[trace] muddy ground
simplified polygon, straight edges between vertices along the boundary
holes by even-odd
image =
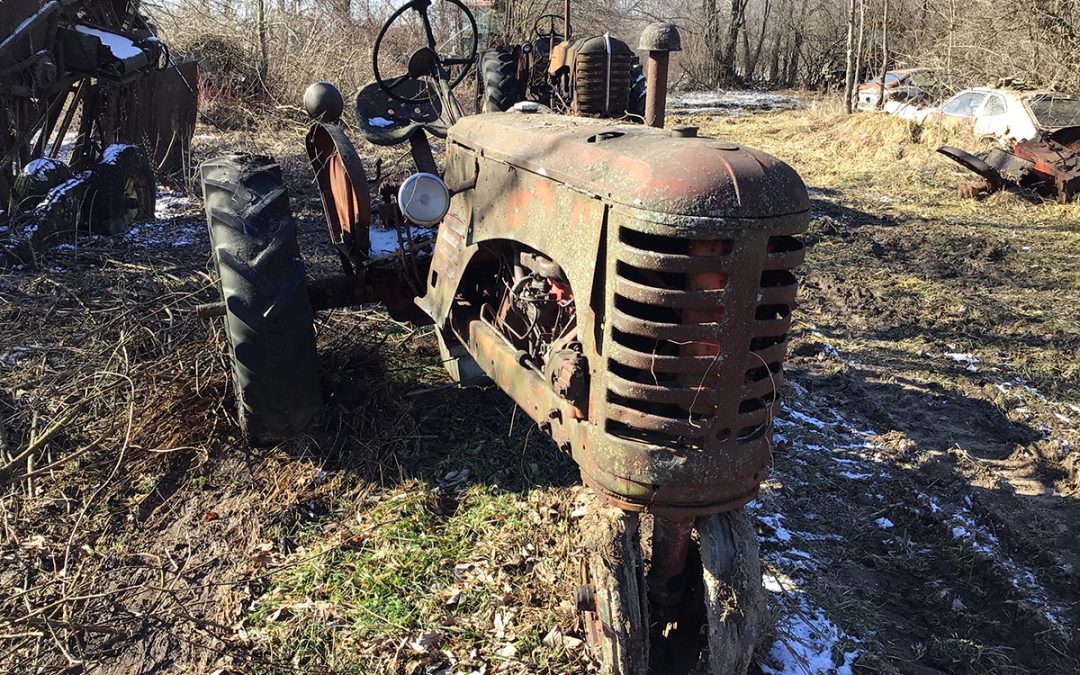
[[[580,515],[577,471],[497,390],[448,386],[430,332],[395,323],[375,307],[323,314],[317,328],[328,407],[303,437],[275,449],[252,451],[239,440],[220,324],[196,319],[193,307],[216,297],[198,199],[179,192],[160,200],[159,217],[122,238],[59,240],[37,252],[36,263],[0,274],[0,418],[5,459],[0,580],[0,665],[6,672],[212,672],[579,673],[593,670],[572,602],[580,552],[574,527]],[[813,217],[781,417],[775,420],[775,457],[761,498],[750,507],[757,520],[777,629],[761,647],[757,669],[770,673],[961,673],[1080,672],[1077,654],[1080,403],[1080,204],[1066,207],[1015,194],[961,201],[953,191],[962,176],[934,153],[935,138],[896,121],[863,114],[849,121],[829,107],[806,103],[794,111],[766,108],[733,118],[718,109],[674,119],[788,159],[812,189]],[[301,157],[301,129],[250,137],[201,131],[196,144],[200,159],[235,148],[273,153],[286,170],[310,268],[333,271],[316,198]]]

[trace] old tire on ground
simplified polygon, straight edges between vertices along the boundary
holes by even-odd
[[[646,101],[646,81],[642,65],[638,57],[634,56],[631,61],[630,76],[630,86],[628,95],[627,114],[644,117]]]
[[[9,214],[30,210],[39,206],[51,190],[73,178],[73,174],[70,168],[61,160],[48,158],[40,158],[31,162],[15,177],[10,194]]]
[[[116,144],[106,148],[101,161],[94,165],[90,189],[87,194],[86,202],[88,223],[92,231],[105,235],[123,234],[137,219],[153,217],[155,207],[155,182],[153,172],[142,148],[137,146]]]
[[[489,49],[482,53],[479,62],[480,82],[482,86],[480,112],[504,112],[522,99],[521,83],[517,75],[517,64],[511,51],[504,49]]]
[[[313,320],[314,314],[306,286],[306,272],[297,241],[296,223],[291,214],[288,197],[279,166],[270,158],[233,154],[205,162],[201,169],[204,199],[212,249],[220,281],[220,291],[226,307],[225,326],[231,350],[233,378],[240,424],[250,446],[272,445],[298,433],[320,409],[322,402]]]
[[[649,671],[649,616],[646,583],[639,538],[639,516],[602,503],[598,498],[592,497],[581,523],[582,540],[586,548],[578,597],[578,608],[583,611],[587,638],[603,675],[637,675]]]
[[[708,624],[708,673],[745,673],[749,667],[756,646],[765,629],[768,615],[759,557],[758,539],[752,519],[744,509],[699,518],[696,523],[699,539],[705,589],[705,607]]]

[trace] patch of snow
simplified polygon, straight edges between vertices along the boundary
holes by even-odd
[[[86,171],[79,174],[50,190],[43,201],[37,208],[37,213],[43,213],[49,209],[56,201],[62,198],[65,194],[81,185],[90,177],[90,171]]]
[[[823,429],[827,427],[829,423],[816,418],[794,409],[785,406],[785,412],[787,416],[796,421],[804,423],[819,429]]]
[[[851,675],[853,661],[858,654],[858,650],[842,651],[841,642],[856,642],[846,635],[827,617],[822,609],[812,606],[801,591],[787,594],[790,599],[777,623],[777,638],[769,650],[770,663],[760,663],[763,672],[769,675],[801,675],[823,673],[834,673],[838,675]],[[766,577],[765,588],[774,593],[784,592],[777,579]]]
[[[135,45],[133,41],[125,36],[80,24],[75,26],[75,30],[80,33],[98,38],[101,42],[113,55],[117,59],[122,60],[137,57],[143,55],[143,51]]]
[[[971,372],[978,372],[977,364],[979,364],[980,360],[972,354],[968,353],[949,352],[944,354],[945,357],[949,358],[958,363],[965,365],[966,369]]]
[[[782,525],[783,515],[778,513],[769,515],[759,516],[759,520],[775,531],[776,539],[782,542],[787,542],[791,540],[791,533]]]
[[[25,358],[32,355],[34,351],[32,347],[14,347],[0,353],[0,368],[10,369],[16,367],[21,359]]]
[[[853,472],[845,471],[837,474],[842,477],[847,478],[851,480],[863,480],[871,477],[873,475],[869,473]]]
[[[668,96],[668,113],[693,113],[729,116],[740,116],[756,111],[769,112],[796,109],[801,105],[799,101],[791,97],[775,93],[758,91],[714,91],[687,92]]]
[[[155,216],[157,220],[167,219],[179,215],[175,212],[187,210],[191,207],[191,200],[186,194],[161,191],[157,193],[155,203]]]
[[[369,256],[374,258],[397,253],[400,249],[397,230],[393,229],[386,229],[373,227],[369,229],[370,245]],[[410,229],[414,240],[434,237],[436,229],[412,225]]]
[[[890,529],[894,527],[894,523],[887,518],[881,517],[874,522],[882,529]]]
[[[112,144],[105,148],[103,154],[102,161],[107,164],[115,164],[118,162],[120,154],[125,150],[131,146],[127,144]]]
[[[166,220],[156,220],[151,222],[134,225],[123,235],[122,241],[136,248],[161,247],[181,248],[191,246],[201,241],[206,232],[205,227],[200,224],[188,223],[176,223]]]
[[[45,174],[62,163],[58,160],[49,158],[38,158],[27,164],[23,169],[23,173],[38,179],[44,178]]]

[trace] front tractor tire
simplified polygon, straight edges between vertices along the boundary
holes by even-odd
[[[743,508],[732,512],[716,514],[699,518],[696,523],[703,569],[704,591],[708,639],[707,643],[708,673],[746,673],[752,661],[754,652],[768,624],[768,612],[760,561],[758,539],[752,518]]]
[[[637,675],[649,672],[649,606],[639,534],[639,517],[604,503],[594,495],[589,494],[586,513],[581,522],[582,542],[585,548],[577,599],[578,609],[582,612],[587,641],[598,663],[600,675]]]
[[[513,105],[522,100],[522,83],[518,76],[518,66],[511,50],[495,48],[484,51],[479,60],[480,82],[482,88],[480,106],[480,111],[484,113],[495,112],[503,112],[510,109]]]
[[[232,369],[239,423],[249,444],[254,447],[273,445],[299,433],[323,405],[314,330],[314,314],[306,284],[306,272],[297,241],[297,225],[290,211],[288,195],[279,166],[269,157],[230,155],[208,161],[201,166],[202,185],[212,251],[219,278],[219,288],[226,308],[225,328],[232,359]]]
[[[90,229],[97,234],[106,235],[124,234],[136,220],[152,218],[155,212],[155,181],[152,169],[144,151],[139,146],[118,144],[106,147],[102,159],[93,166],[92,179],[87,201],[87,216]]]

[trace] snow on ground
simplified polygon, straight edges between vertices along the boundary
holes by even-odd
[[[156,195],[155,220],[147,222],[134,224],[122,237],[122,241],[137,248],[143,248],[160,246],[185,247],[200,243],[205,232],[205,227],[200,220],[191,219],[193,204],[190,198],[184,193],[162,190]]]
[[[394,254],[399,250],[399,242],[397,230],[371,227],[369,231],[370,243],[369,256],[373,258]],[[433,239],[435,235],[435,229],[413,225],[409,227],[414,240],[425,239],[423,238]]]
[[[723,116],[741,116],[763,111],[778,111],[796,109],[802,104],[796,99],[782,94],[760,91],[721,91],[688,92],[669,95],[667,107],[669,113],[685,113],[708,114]]]
[[[846,635],[825,615],[824,611],[811,605],[803,593],[796,588],[791,588],[774,576],[766,576],[766,590],[781,595],[784,614],[777,622],[777,639],[769,650],[770,663],[760,664],[762,671],[768,675],[800,675],[826,673],[841,675],[851,675],[853,662],[859,650],[844,651],[841,644],[855,642],[851,637]]]
[[[779,611],[776,640],[769,648],[769,662],[761,664],[763,672],[772,675],[801,675],[823,673],[850,674],[858,649],[845,649],[859,642],[844,632],[807,596],[805,588],[822,563],[814,555],[798,547],[801,542],[840,540],[840,535],[826,532],[803,532],[784,527],[785,514],[770,512],[767,496],[749,506],[766,532],[772,532],[767,550],[761,555],[766,567],[764,583]],[[786,405],[782,416],[774,420],[774,440],[792,443],[792,457],[798,464],[802,453],[829,453],[840,465],[863,469],[863,473],[847,472],[853,477],[871,477],[872,459],[852,458],[849,453],[864,449],[866,442],[859,438],[863,432],[855,432],[856,443],[845,442],[834,429],[838,427],[851,428],[839,413],[830,410],[828,417],[818,412]],[[827,438],[829,445],[806,442],[800,432]],[[805,514],[808,520],[817,520],[810,514]],[[802,388],[791,382],[798,392]]]
[[[804,542],[841,539],[840,535],[826,532],[802,532],[784,524],[784,513],[772,512],[766,495],[749,507],[769,535],[762,559],[769,571],[765,574],[765,588],[775,595],[780,609],[776,641],[769,650],[771,664],[763,664],[763,672],[772,674],[851,673],[851,663],[859,651],[844,651],[842,647],[858,643],[857,639],[845,634],[805,594],[804,587],[813,581],[813,573],[828,561],[819,559],[796,547]],[[796,394],[774,421],[774,440],[790,443],[792,460],[803,465],[805,455],[824,453],[839,466],[834,475],[851,480],[864,480],[875,477],[885,483],[896,469],[875,440],[877,433],[872,430],[859,430],[835,409],[820,410],[808,402],[808,392],[796,383],[789,381]],[[919,494],[919,502],[936,515],[950,537],[971,547],[973,551],[999,565],[1023,597],[1022,602],[1038,609],[1051,630],[1064,630],[1065,609],[1052,600],[1034,572],[1019,564],[1003,551],[996,535],[986,526],[977,522],[971,497],[967,495],[959,507],[943,507],[929,495]],[[873,521],[878,529],[888,532],[897,527],[892,519],[882,516]],[[949,354],[956,362],[969,364],[975,359],[966,354]],[[881,495],[868,492],[868,496],[881,499]]]

